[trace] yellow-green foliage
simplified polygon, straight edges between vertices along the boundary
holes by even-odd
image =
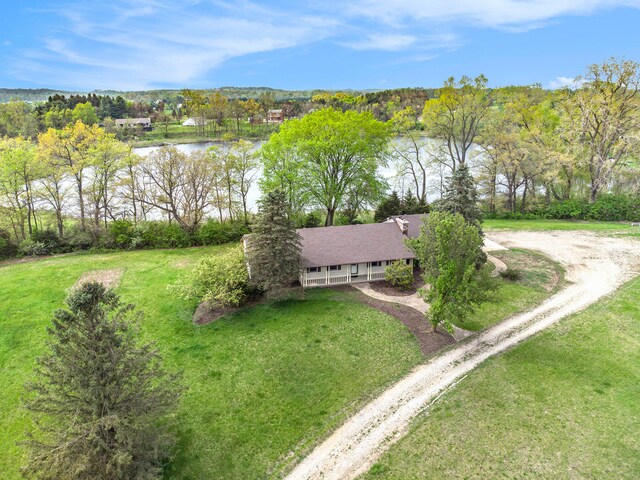
[[[214,255],[206,257],[200,260],[196,267],[187,277],[169,288],[184,299],[196,298],[203,302],[213,302],[225,306],[238,306],[246,300],[250,289],[248,273],[242,248],[240,246],[223,255]]]
[[[413,272],[413,266],[407,264],[402,260],[397,260],[387,267],[385,274],[385,280],[401,290],[409,290],[414,281]]]

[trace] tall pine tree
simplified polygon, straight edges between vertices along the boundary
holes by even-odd
[[[276,295],[292,285],[299,276],[301,265],[300,254],[301,240],[289,217],[290,210],[284,191],[276,190],[265,195],[260,203],[259,213],[255,222],[252,226],[252,233],[248,241],[247,256],[250,267],[251,282],[271,296]]]
[[[175,409],[181,390],[177,376],[164,373],[158,352],[153,345],[138,343],[137,334],[140,314],[135,312],[133,305],[122,304],[117,295],[96,282],[84,284],[70,294],[67,300],[68,310],[57,310],[49,332],[48,352],[38,359],[35,382],[27,384],[26,409],[34,416],[35,429],[25,443],[29,450],[29,461],[22,471],[26,476],[42,479],[151,479],[160,478],[163,464],[168,458],[174,439],[161,421]]]
[[[445,192],[442,199],[432,206],[434,210],[443,211],[455,214],[457,213],[463,216],[467,223],[473,225],[479,229],[481,235],[483,235],[481,226],[482,218],[482,213],[477,204],[477,192],[474,181],[467,166],[463,165],[458,167],[452,175],[453,176],[447,178],[447,184],[445,188]]]

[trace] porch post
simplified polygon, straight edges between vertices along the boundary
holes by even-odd
[[[367,262],[367,280],[370,281],[371,279],[371,262]]]

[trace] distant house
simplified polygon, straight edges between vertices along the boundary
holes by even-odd
[[[208,121],[201,117],[190,117],[182,123],[182,126],[202,126],[207,125]]]
[[[267,122],[270,123],[282,123],[284,120],[284,114],[282,109],[272,109],[267,111]]]
[[[134,118],[120,119],[116,119],[115,122],[116,127],[121,128],[128,128],[140,126],[145,130],[152,130],[152,124],[151,119],[147,117],[148,118]]]
[[[383,223],[313,228],[306,228],[297,230],[301,237],[302,270],[300,276],[300,282],[303,287],[322,286],[384,280],[386,268],[394,261],[400,260],[412,265],[416,256],[406,246],[403,240],[419,236],[423,215],[394,216]]]

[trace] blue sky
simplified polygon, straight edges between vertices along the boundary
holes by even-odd
[[[0,35],[0,87],[56,88],[75,90],[109,89],[200,88],[227,86],[265,86],[288,89],[373,89],[412,86],[438,87],[449,76],[486,74],[491,86],[538,83],[546,87],[559,87],[583,72],[586,66],[613,56],[640,61],[640,0],[399,0],[223,1],[201,0],[79,0],[59,1],[17,0],[3,2]]]

